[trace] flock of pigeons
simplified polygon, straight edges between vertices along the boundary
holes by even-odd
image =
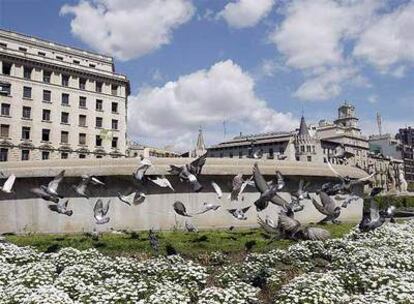
[[[244,179],[242,174],[236,175],[233,180],[228,198],[232,202],[236,203],[234,208],[227,210],[229,214],[238,220],[246,220],[248,212],[253,205],[259,213],[264,210],[271,204],[277,205],[280,211],[277,219],[272,219],[268,214],[264,220],[258,214],[258,223],[267,232],[276,238],[290,239],[323,240],[329,238],[330,234],[327,230],[318,227],[304,226],[295,218],[295,213],[303,211],[305,200],[311,201],[314,206],[324,217],[318,224],[323,224],[328,222],[337,223],[342,209],[347,207],[353,201],[359,199],[359,196],[353,193],[353,186],[360,183],[367,183],[373,175],[359,179],[353,179],[339,174],[328,161],[329,167],[339,179],[337,183],[332,182],[324,184],[313,195],[308,191],[310,183],[301,179],[296,191],[290,193],[290,199],[287,200],[280,195],[281,190],[285,192],[285,178],[278,170],[272,180],[266,181],[261,173],[257,162],[253,165],[251,178]],[[145,174],[152,165],[150,160],[142,157],[139,166],[132,175],[137,185],[135,191],[127,194],[117,193],[118,199],[129,206],[142,204],[146,198],[146,184],[152,183],[164,188],[175,190],[170,181],[164,176],[152,176]],[[48,206],[50,210],[66,216],[72,216],[73,212],[69,207],[69,200],[64,198],[59,191],[59,186],[64,177],[65,171],[63,170],[46,185],[31,189],[31,192],[44,200],[53,203]],[[370,204],[370,212],[364,214],[359,226],[361,231],[368,231],[378,228],[388,219],[392,220],[395,210],[394,206],[381,211],[373,198],[383,190],[379,188],[374,188],[366,199]],[[180,181],[188,183],[194,192],[200,192],[203,188],[198,178],[206,161],[206,154],[183,166],[170,165],[169,173],[178,176]],[[182,201],[175,201],[172,207],[177,215],[187,218],[204,214],[208,212],[214,212],[221,208],[220,203],[204,202],[201,210],[190,214]],[[97,199],[93,209],[93,214],[96,224],[104,224],[110,222],[109,211],[111,200]],[[72,189],[80,196],[89,199],[88,192],[88,186],[105,186],[104,182],[92,175],[83,175],[78,185],[73,185]],[[253,204],[240,206],[245,200],[243,193],[247,186],[255,187],[261,195]],[[12,173],[6,180],[0,190],[6,193],[13,193],[13,185],[17,177]],[[223,192],[220,186],[213,181],[211,185],[215,192],[219,201],[223,198]],[[152,228],[149,233],[149,240],[154,249],[158,247],[158,240]],[[198,231],[191,221],[185,220],[185,227],[188,232]],[[343,200],[341,207],[337,205],[336,200]],[[255,158],[261,158],[259,152]],[[338,158],[345,157],[337,154]],[[231,226],[230,231],[235,227]]]

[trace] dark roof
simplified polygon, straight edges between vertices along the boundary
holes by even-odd
[[[300,126],[298,134],[298,136],[305,137],[310,137],[310,134],[307,126],[305,120],[304,116],[302,116],[301,119]]]

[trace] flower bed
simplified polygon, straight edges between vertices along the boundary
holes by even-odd
[[[330,303],[357,304],[374,303],[403,304],[414,303],[414,220],[401,224],[387,224],[373,232],[362,234],[355,229],[343,238],[319,242],[300,242],[284,250],[273,250],[265,254],[250,253],[240,262],[231,261],[225,254],[216,252],[208,258],[209,264],[205,266],[179,256],[161,257],[140,261],[123,257],[114,258],[103,255],[94,249],[82,251],[71,248],[65,248],[56,253],[43,254],[29,247],[20,247],[7,243],[0,243],[0,304],[75,303],[137,303],[144,304],[197,303],[201,304],[272,303],[276,304],[301,303]]]

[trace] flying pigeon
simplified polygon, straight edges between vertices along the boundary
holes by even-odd
[[[89,197],[86,191],[89,184],[100,185],[106,185],[95,177],[88,175],[83,175],[81,181],[77,186],[73,185],[72,187],[75,191],[78,194],[82,197],[89,199]]]
[[[300,202],[306,199],[310,199],[310,196],[308,191],[306,191],[310,184],[309,182],[305,184],[303,179],[300,179],[297,192],[292,193],[292,195],[293,197]]]
[[[201,191],[203,187],[199,182],[197,177],[201,172],[202,168],[206,162],[207,152],[205,154],[199,157],[190,163],[183,166],[170,165],[170,170],[168,171],[172,174],[178,174],[181,181],[185,181],[189,182],[195,192]]]
[[[44,190],[44,189],[40,187],[41,188],[32,188],[30,191],[35,194],[39,197],[47,201],[49,201],[53,202],[57,204],[59,202],[59,198],[55,196],[51,195]]]
[[[58,198],[63,198],[58,192],[58,188],[60,183],[63,179],[65,172],[65,170],[63,170],[50,182],[49,182],[47,186],[45,185],[41,185],[40,188],[45,191],[48,195]]]
[[[140,162],[140,166],[137,169],[133,174],[134,179],[138,181],[139,182],[144,182],[144,178],[145,174],[150,167],[152,166],[152,162],[147,158],[142,158]]]
[[[187,213],[185,205],[181,202],[180,201],[176,201],[173,205],[174,211],[178,214],[182,216],[189,217],[191,217],[192,216]]]
[[[326,217],[319,222],[321,224],[330,221],[333,223],[339,223],[336,219],[340,216],[341,210],[341,208],[336,206],[336,205],[333,199],[326,193],[320,190],[319,195],[322,205],[313,198],[312,197],[312,202],[316,209],[321,213],[326,216]]]
[[[173,191],[175,191],[175,190],[172,186],[169,180],[164,176],[160,177],[156,177],[155,179],[150,178],[151,181],[157,185],[164,188],[168,187],[169,188]]]
[[[266,182],[258,167],[258,163],[255,163],[253,169],[253,176],[255,184],[257,189],[261,194],[259,198],[254,203],[257,209],[257,211],[261,211],[267,208],[269,201],[275,204],[284,208],[286,207],[287,203],[284,199],[277,194],[284,186],[285,182],[283,181],[283,177],[280,172],[276,172],[277,177],[276,181],[269,184]]]
[[[16,176],[13,174],[11,174],[0,188],[1,191],[5,193],[13,193],[14,191],[12,189],[15,182]]]
[[[254,182],[252,181],[253,177],[253,175],[250,179],[246,180],[243,179],[243,175],[240,173],[233,178],[232,186],[232,190],[230,196],[230,200],[232,201],[236,201],[239,199],[239,195],[241,195],[247,185],[254,185]]]
[[[107,215],[109,210],[110,202],[110,200],[107,201],[105,205],[101,199],[98,199],[95,204],[94,209],[94,217],[96,221],[96,224],[103,224],[108,223],[110,219]]]
[[[213,187],[217,195],[217,198],[220,199],[221,199],[221,198],[223,194],[221,189],[219,185],[213,181],[212,180],[211,184]]]
[[[198,230],[192,223],[186,220],[185,223],[185,227],[188,232],[197,232]]]
[[[128,205],[135,204],[133,205],[138,205],[144,202],[146,197],[146,194],[142,192],[138,191],[134,192],[130,193],[132,194],[126,195],[122,195],[122,194],[118,192],[117,197],[118,195],[119,200]]]
[[[245,213],[249,210],[251,206],[246,207],[241,209],[227,209],[228,212],[234,217],[239,220],[247,220],[247,217]]]
[[[73,211],[68,209],[68,204],[69,200],[61,200],[56,204],[58,205],[50,205],[47,207],[51,210],[63,215],[72,216],[73,212]]]
[[[263,150],[259,148],[259,149],[256,150],[253,154],[253,158],[256,159],[261,159],[263,156]]]
[[[203,210],[201,210],[201,211],[194,214],[202,214],[207,212],[211,210],[214,211],[220,208],[221,207],[220,205],[216,205],[211,203],[204,202],[203,205]]]

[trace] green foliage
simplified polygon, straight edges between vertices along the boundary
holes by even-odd
[[[395,207],[404,209],[405,208],[414,208],[414,196],[393,196],[389,195],[391,196],[377,196],[375,199],[378,204],[380,208],[385,208],[389,206],[394,205]]]

